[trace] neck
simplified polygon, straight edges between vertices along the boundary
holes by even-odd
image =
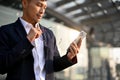
[[[23,14],[22,19],[23,19],[29,23],[31,23],[34,27],[36,23],[32,21],[32,20],[28,18],[24,15]]]

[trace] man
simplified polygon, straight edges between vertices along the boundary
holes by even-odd
[[[67,53],[64,56],[60,57],[56,44],[56,41],[52,31],[38,24],[44,14],[47,4],[45,0],[22,0],[23,12],[23,16],[19,18],[18,19],[15,23],[10,23],[12,24],[5,25],[0,28],[0,71],[2,74],[7,73],[7,77],[6,80],[54,80],[54,72],[56,72],[64,69],[76,63],[77,63],[76,55],[78,52],[81,44],[81,40],[79,40],[78,44],[74,43],[74,42],[70,44],[70,48],[69,46]]]

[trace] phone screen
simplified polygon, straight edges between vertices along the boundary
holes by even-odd
[[[87,33],[84,31],[80,31],[80,32],[77,38],[74,40],[76,44],[77,44],[80,39],[82,40],[86,37]]]

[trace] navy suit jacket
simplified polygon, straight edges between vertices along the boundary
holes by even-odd
[[[7,77],[6,80],[35,80],[34,70],[33,70],[34,65],[33,65],[34,60],[32,54],[32,50],[34,47],[28,40],[26,37],[27,35],[23,26],[18,17],[18,20],[16,22],[0,27],[0,71],[2,74],[7,73]],[[76,63],[77,61],[76,56],[73,60],[69,61],[66,55],[60,57],[56,44],[56,40],[52,31],[48,29],[47,28],[40,25],[43,32],[44,47],[45,61],[45,68],[44,66],[46,73],[46,80],[54,80],[54,75],[53,73],[64,69]]]

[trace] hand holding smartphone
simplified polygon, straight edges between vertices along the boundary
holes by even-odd
[[[82,40],[86,37],[87,33],[84,31],[80,31],[79,35],[78,36],[72,43],[68,49],[68,54],[67,55],[70,60],[71,60],[75,57],[78,52],[79,54],[79,50],[81,45]],[[73,43],[77,44],[77,46],[73,45]]]

